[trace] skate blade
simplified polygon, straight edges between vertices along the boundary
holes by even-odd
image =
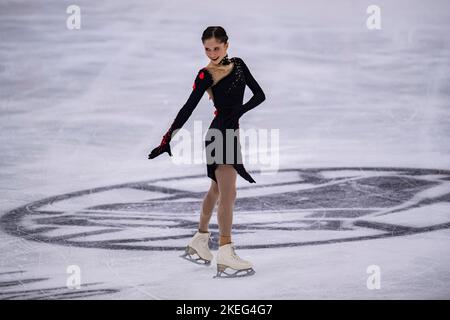
[[[254,269],[252,268],[245,269],[239,270],[235,270],[231,268],[227,268],[227,267],[222,265],[218,265],[217,270],[217,274],[212,278],[234,278],[247,277],[255,274],[256,273]],[[229,273],[225,271],[228,269],[236,271],[233,273]]]
[[[182,258],[186,260],[194,263],[200,265],[209,266],[211,263],[211,261],[202,258],[198,255],[196,250],[188,246],[187,246],[184,253],[181,255],[179,256]]]

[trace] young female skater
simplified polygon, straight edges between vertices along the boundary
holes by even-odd
[[[208,227],[216,202],[218,203],[219,249],[217,255],[217,277],[234,277],[251,275],[255,273],[252,263],[241,259],[235,252],[231,236],[233,212],[236,195],[236,178],[238,174],[251,183],[255,181],[246,170],[243,164],[239,138],[239,119],[243,114],[261,104],[265,99],[265,94],[250,72],[244,61],[239,57],[228,58],[228,37],[224,29],[219,26],[211,26],[204,31],[201,39],[207,56],[211,60],[207,66],[199,70],[193,84],[192,92],[187,101],[178,113],[170,128],[165,134],[159,146],[151,151],[149,159],[154,158],[165,152],[172,156],[169,142],[176,130],[181,128],[188,119],[206,90],[214,103],[215,108],[214,117],[209,128],[205,143],[207,156],[207,176],[212,179],[210,188],[203,200],[198,230],[187,246],[183,257],[195,263],[209,265],[213,257],[208,245],[210,234]],[[244,92],[247,85],[254,94],[248,102],[243,103]],[[230,135],[230,130],[235,135]]]

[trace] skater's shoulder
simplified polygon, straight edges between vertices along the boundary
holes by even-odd
[[[205,67],[200,68],[197,73],[197,77],[201,79],[212,80],[212,73],[208,68],[208,66],[203,66]]]
[[[232,57],[230,60],[233,62],[239,64],[237,65],[241,65],[245,64],[244,60],[240,57]]]
[[[200,85],[206,88],[211,86],[213,82],[213,78],[210,72],[204,67],[199,69],[198,69],[197,73],[195,77],[194,84],[194,89],[196,85]]]

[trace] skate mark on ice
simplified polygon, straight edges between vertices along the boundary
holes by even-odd
[[[91,289],[89,288],[101,285],[103,283],[91,283],[81,284],[79,289],[70,289],[67,287],[46,287],[45,282],[51,278],[26,278],[22,277],[18,278],[18,274],[22,275],[26,272],[22,271],[11,271],[9,272],[4,272],[0,274],[0,286],[1,290],[0,295],[0,300],[31,300],[52,299],[56,300],[61,299],[66,299],[83,298],[106,295],[116,293],[120,291],[119,289],[105,289],[103,288]],[[33,289],[27,290],[23,289],[28,284],[32,284],[35,283],[40,283],[41,287],[38,289]],[[4,276],[12,277],[13,279],[6,280]]]

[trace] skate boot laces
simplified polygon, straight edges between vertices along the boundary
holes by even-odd
[[[209,240],[212,239],[211,235],[208,235],[208,237],[202,237],[200,240],[202,244],[207,245],[208,245]]]
[[[232,245],[231,250],[233,259],[238,260],[243,260],[236,254],[235,249]]]

